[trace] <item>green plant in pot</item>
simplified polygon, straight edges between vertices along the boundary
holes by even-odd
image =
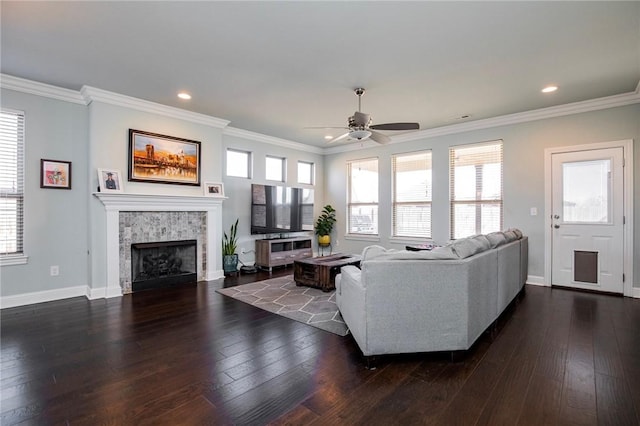
[[[330,234],[336,221],[336,210],[332,206],[328,204],[323,209],[319,217],[317,218],[315,226],[315,234],[318,235],[318,244],[321,246],[328,246],[331,242]]]
[[[235,223],[231,227],[229,233],[224,232],[222,245],[223,265],[224,274],[237,273],[238,257],[236,253],[237,245],[237,228],[239,219],[236,219]]]

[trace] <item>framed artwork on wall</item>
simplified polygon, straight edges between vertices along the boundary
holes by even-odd
[[[224,197],[224,188],[223,183],[205,183],[204,186],[204,194],[205,196],[214,197]]]
[[[116,192],[118,193],[123,192],[122,181],[122,176],[119,170],[113,169],[98,169],[98,176],[100,192]]]
[[[201,142],[137,130],[129,129],[129,164],[128,177],[129,181],[200,186],[200,152]]]
[[[40,178],[40,188],[67,189],[71,190],[71,181],[72,163],[69,161],[64,161],[41,159]]]

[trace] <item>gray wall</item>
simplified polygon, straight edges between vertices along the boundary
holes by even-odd
[[[180,195],[199,196],[203,195],[203,187],[152,183],[127,182],[128,158],[128,132],[129,128],[192,140],[201,141],[201,182],[218,182],[222,181],[221,164],[221,129],[161,115],[141,111],[131,108],[94,101],[88,106],[90,119],[89,138],[89,150],[85,162],[90,174],[91,187],[89,192],[95,192],[98,185],[97,168],[120,169],[124,192],[142,194]],[[103,204],[93,196],[88,196],[90,219],[89,228],[91,255],[91,279],[89,284],[93,289],[105,287],[107,282],[106,259],[106,215]],[[221,269],[221,262],[217,269]]]
[[[307,151],[303,151],[228,135],[223,135],[223,147],[226,154],[226,148],[231,148],[251,152],[253,163],[253,174],[252,179],[224,176],[225,194],[229,199],[224,201],[223,216],[223,229],[226,233],[237,218],[239,221],[238,230],[239,236],[238,251],[243,248],[250,252],[240,255],[240,260],[247,264],[253,264],[256,254],[250,251],[255,249],[255,239],[260,239],[264,236],[250,234],[251,183],[278,185],[277,182],[265,180],[265,157],[268,155],[287,158],[287,173],[285,185],[295,187],[306,187],[314,189],[314,217],[318,216],[323,206],[324,192],[323,184],[324,180],[324,157],[320,154]],[[297,167],[298,160],[315,163],[315,179],[316,185],[312,186],[298,184]],[[226,161],[223,172],[226,176]]]
[[[86,106],[2,89],[2,107],[24,111],[25,115],[25,221],[24,242],[25,254],[29,257],[28,264],[1,267],[1,296],[56,290],[87,285],[88,275],[88,228],[87,195],[89,188],[86,164],[88,148],[88,118]],[[40,159],[72,161],[72,190],[40,188]],[[59,276],[50,276],[51,265],[59,265]]]
[[[544,169],[544,149],[549,148],[630,139],[634,139],[634,200],[640,200],[640,104],[561,117],[388,145],[329,155],[325,156],[326,190],[325,201],[332,204],[338,211],[338,225],[336,229],[340,251],[358,253],[366,246],[374,243],[393,248],[402,248],[406,244],[401,241],[392,241],[388,237],[391,233],[391,179],[391,154],[427,149],[431,149],[433,153],[433,194],[432,219],[433,239],[437,242],[446,242],[449,237],[448,170],[448,150],[450,146],[502,139],[504,143],[504,227],[519,227],[529,236],[529,276],[544,277],[544,220],[545,216]],[[369,157],[379,157],[380,188],[379,192],[380,208],[379,239],[345,239],[346,223],[346,161]],[[634,212],[635,231],[634,236],[634,287],[640,286],[640,206],[636,201]],[[538,207],[538,216],[530,216],[530,207]]]
[[[98,102],[88,106],[2,89],[3,107],[26,111],[25,253],[29,256],[28,264],[2,267],[0,273],[0,297],[87,287],[99,288],[105,285],[105,268],[103,252],[104,226],[104,210],[91,194],[98,185],[96,168],[118,168],[126,176],[127,162],[128,127],[203,141],[202,181],[224,182],[227,198],[223,206],[223,229],[227,230],[237,217],[240,221],[239,247],[253,251],[255,236],[250,235],[250,183],[267,183],[264,177],[264,159],[267,154],[286,157],[288,162],[287,184],[297,187],[297,160],[316,163],[315,217],[327,202],[338,209],[338,225],[334,232],[334,251],[359,252],[374,241],[388,247],[401,247],[405,244],[385,237],[377,241],[345,240],[346,160],[375,156],[380,158],[381,235],[390,235],[390,187],[391,154],[426,149],[433,149],[434,181],[433,228],[435,241],[447,241],[448,234],[448,146],[499,139],[504,140],[504,187],[505,227],[517,226],[530,236],[530,275],[544,276],[544,148],[627,139],[634,139],[635,154],[634,199],[640,199],[640,105],[636,105],[420,140],[324,156],[316,152],[245,137],[226,135],[221,129]],[[40,158],[72,161],[72,190],[43,189],[39,187]],[[253,152],[253,179],[226,177],[224,156],[228,146]],[[202,188],[125,182],[125,192],[191,195],[202,195]],[[635,225],[634,251],[640,253],[640,206],[636,203],[634,214]],[[635,286],[640,287],[640,255],[634,261]],[[51,278],[48,268],[53,265],[59,265],[61,275]],[[254,253],[240,256],[245,263],[253,263]],[[539,216],[529,216],[529,207],[538,207]]]
[[[98,185],[97,168],[120,169],[124,191],[129,193],[203,196],[203,187],[132,182],[126,181],[128,162],[128,129],[131,128],[201,141],[201,182],[224,182],[227,198],[223,205],[223,229],[227,230],[236,218],[240,219],[240,246],[253,251],[255,237],[250,235],[250,186],[252,182],[265,183],[264,161],[267,154],[288,158],[287,185],[297,185],[297,160],[316,163],[316,211],[323,196],[323,155],[298,148],[292,143],[285,146],[251,139],[251,135],[242,137],[224,135],[221,128],[97,101],[85,105],[2,89],[2,107],[25,111],[26,135],[25,238],[24,250],[29,259],[26,265],[3,266],[0,270],[0,296],[23,296],[33,292],[39,296],[19,299],[38,301],[83,294],[85,290],[106,287],[105,241],[106,227],[104,206],[92,195]],[[40,158],[72,161],[72,190],[39,189]],[[253,152],[254,171],[252,180],[224,177],[225,155],[228,146]],[[61,273],[56,277],[50,277],[49,267],[57,264]],[[250,264],[255,259],[252,252],[241,259]],[[52,291],[50,296],[41,292]]]

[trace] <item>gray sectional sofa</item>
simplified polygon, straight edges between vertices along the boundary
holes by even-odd
[[[364,249],[360,269],[353,266],[343,267],[336,279],[336,302],[343,317],[357,343],[365,356],[402,353],[467,350],[498,317],[523,288],[527,276],[528,258],[528,238],[516,229],[460,239],[442,247],[420,252],[387,250],[379,246],[370,246]]]

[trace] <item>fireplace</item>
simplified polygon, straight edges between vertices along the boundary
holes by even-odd
[[[180,241],[167,241],[131,244],[131,269],[132,273],[131,282],[133,292],[150,289],[162,288],[197,281],[197,240],[182,240]]]
[[[131,194],[102,192],[93,194],[104,206],[104,224],[107,230],[103,238],[99,232],[95,233],[92,241],[93,257],[97,262],[93,270],[93,286],[88,295],[89,299],[118,297],[132,292],[132,282],[131,245],[161,241],[180,241],[190,239],[197,239],[197,281],[223,278],[221,249],[222,229],[222,204],[225,197],[214,197],[148,194]],[[102,216],[96,214],[96,225],[101,225]],[[98,259],[106,259],[104,270]],[[105,284],[99,285],[103,279]]]

